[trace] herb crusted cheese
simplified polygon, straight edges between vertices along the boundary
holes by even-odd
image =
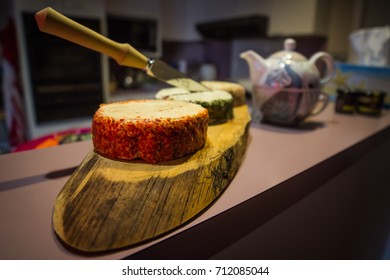
[[[233,118],[233,97],[227,92],[219,90],[215,90],[211,91],[190,93],[182,89],[178,88],[168,88],[159,91],[156,95],[156,99],[172,100],[181,101],[198,104],[207,109],[209,113],[209,124],[212,125],[221,124],[226,122]]]

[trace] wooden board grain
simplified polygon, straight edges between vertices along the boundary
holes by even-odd
[[[208,137],[205,147],[196,153],[175,161],[158,164],[148,164],[141,162],[134,162],[117,161],[105,158],[92,151],[88,153],[83,161],[67,182],[57,197],[53,213],[53,223],[54,229],[59,238],[68,245],[75,249],[86,252],[99,252],[132,246],[170,232],[194,218],[218,198],[231,181],[240,166],[246,148],[250,118],[246,105],[234,108],[234,119],[225,124],[208,127]]]

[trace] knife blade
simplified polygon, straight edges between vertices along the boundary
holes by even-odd
[[[119,65],[126,66],[143,70],[150,76],[158,79],[173,86],[182,88],[190,92],[209,91],[210,89],[199,82],[170,66],[161,60],[157,59],[151,59],[147,57],[127,43],[118,43],[74,21],[51,8],[47,7],[34,15],[40,31],[62,38],[85,47],[107,55],[115,60]]]
[[[164,61],[157,59],[150,59],[146,71],[148,75],[154,77],[167,83],[173,86],[185,89],[191,92],[196,92],[209,91],[211,90],[199,82],[178,71],[165,63]]]

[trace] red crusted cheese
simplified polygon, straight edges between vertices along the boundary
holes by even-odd
[[[129,160],[136,159],[141,159],[150,163],[154,163],[176,159],[185,155],[195,152],[204,146],[207,136],[207,129],[209,120],[208,111],[199,105],[185,102],[164,100],[133,100],[100,105],[94,116],[92,126],[93,143],[95,151],[100,154],[109,158]]]

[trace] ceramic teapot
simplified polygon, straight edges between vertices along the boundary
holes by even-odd
[[[321,92],[322,86],[331,79],[334,73],[334,62],[332,56],[325,52],[319,52],[315,54],[309,59],[302,55],[294,51],[296,44],[295,40],[289,38],[284,41],[284,50],[272,54],[269,58],[265,59],[250,49],[240,54],[240,57],[247,61],[249,66],[250,78],[253,88],[253,106],[263,120],[279,124],[299,124],[308,116],[319,114],[325,108],[328,103],[328,97],[325,93]],[[320,72],[319,66],[323,66]]]

